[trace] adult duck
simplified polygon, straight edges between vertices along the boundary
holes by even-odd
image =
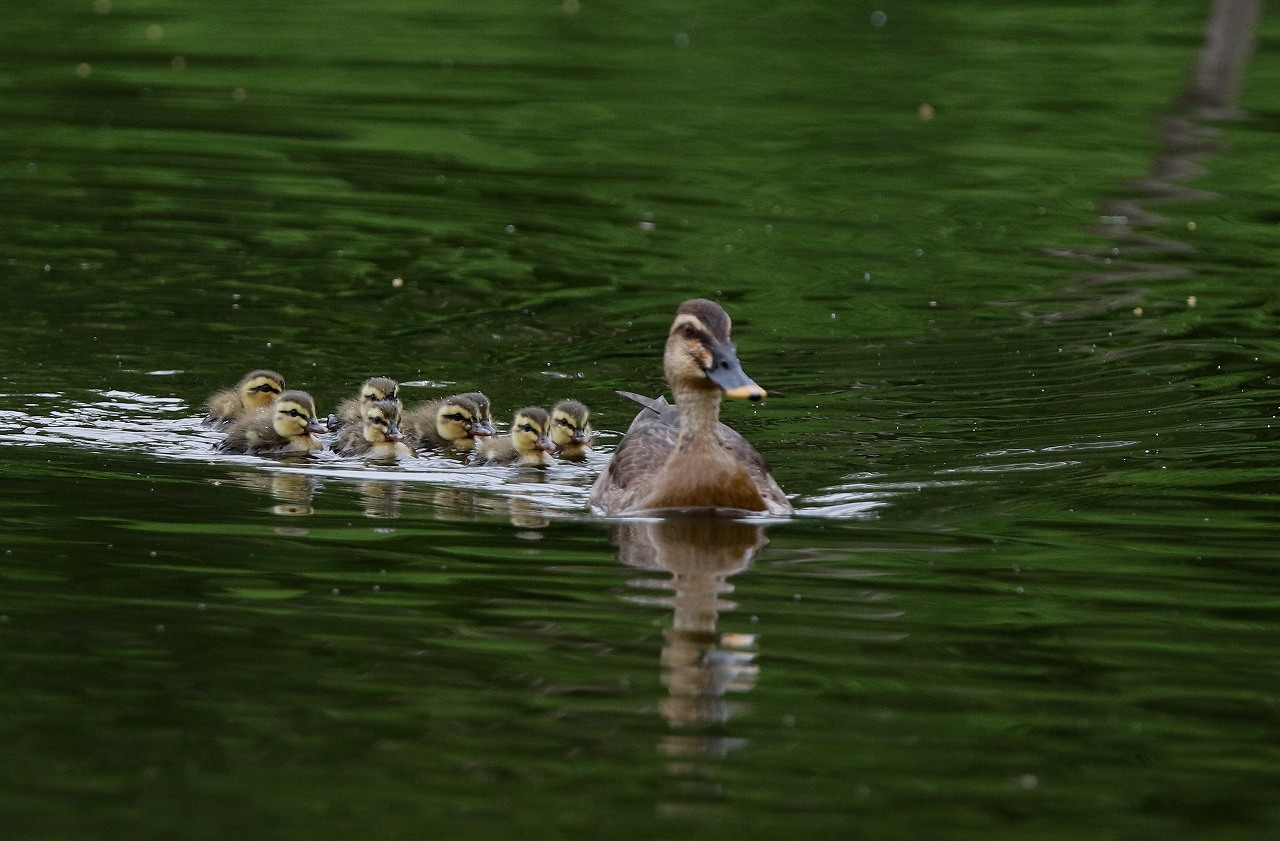
[[[695,509],[731,512],[764,512],[775,515],[790,515],[793,507],[773,477],[767,462],[743,436],[718,421],[721,396],[759,400],[767,393],[744,373],[730,337],[732,320],[718,304],[702,298],[682,302],[671,327],[664,351],[664,373],[675,399],[674,407],[661,399],[640,401],[646,406],[633,421],[608,466],[592,487],[589,502],[594,511],[610,516]]]

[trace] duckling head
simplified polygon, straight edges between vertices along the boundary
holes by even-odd
[[[388,400],[395,401],[399,399],[398,389],[399,385],[397,381],[386,377],[372,377],[363,383],[360,390],[360,401],[362,408],[366,408],[371,404],[377,401]]]
[[[471,435],[479,437],[496,435],[496,431],[493,425],[491,417],[491,404],[489,398],[480,391],[459,395],[460,398],[468,398],[474,402],[476,409]]]
[[[561,453],[572,450],[580,452],[590,446],[592,430],[589,422],[590,410],[579,401],[568,399],[559,402],[552,408],[550,434],[551,439]]]
[[[325,433],[328,429],[317,419],[314,400],[307,392],[295,390],[282,392],[272,405],[272,426],[276,433],[285,438],[296,438],[316,433]]]
[[[390,399],[372,401],[363,413],[363,438],[371,444],[402,441],[404,437],[399,428],[401,413],[401,404],[396,400]]]
[[[438,408],[436,418],[436,429],[440,438],[455,445],[460,442],[468,442],[476,435],[485,433],[478,431],[481,427],[477,420],[481,413],[480,409],[473,397],[466,395],[454,395],[443,400]]]
[[[756,401],[764,398],[768,393],[748,377],[742,368],[731,340],[731,319],[721,306],[707,299],[690,299],[681,304],[671,327],[664,354],[664,373],[674,392],[718,390],[728,396]]]
[[[243,405],[249,410],[267,407],[280,395],[285,391],[285,384],[283,376],[273,370],[259,369],[246,374],[237,386],[237,392]]]
[[[542,453],[555,452],[556,446],[548,436],[551,423],[551,419],[546,410],[536,407],[527,407],[516,411],[510,431],[511,442],[517,453],[522,456],[535,456]]]

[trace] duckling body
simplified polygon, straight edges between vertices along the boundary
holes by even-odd
[[[364,410],[359,424],[348,424],[342,427],[334,444],[334,450],[343,455],[355,455],[378,459],[393,459],[401,457],[416,457],[416,453],[406,444],[398,425],[401,417],[401,408],[398,399],[372,400]]]
[[[285,389],[284,378],[277,372],[265,369],[259,369],[246,374],[236,386],[215,393],[207,399],[208,414],[203,422],[208,425],[228,425],[270,405]]]
[[[766,393],[743,372],[730,338],[731,320],[720,306],[703,298],[682,303],[671,328],[664,354],[664,375],[674,394],[675,404],[628,395],[646,406],[633,421],[608,466],[592,487],[590,506],[606,516],[675,509],[726,509],[787,515],[793,508],[772,476],[767,462],[745,438],[717,420],[722,395],[758,400]]]
[[[545,410],[537,407],[526,407],[516,412],[509,434],[505,436],[485,439],[479,444],[479,455],[482,462],[492,464],[505,464],[524,467],[547,467],[550,463],[550,453],[556,448],[548,436],[552,418]]]
[[[385,377],[374,377],[367,380],[362,384],[358,396],[342,401],[329,419],[328,425],[333,432],[348,426],[358,427],[362,422],[365,411],[372,402],[383,400],[399,401],[399,384],[396,380]]]
[[[592,432],[589,419],[590,415],[589,409],[579,401],[566,399],[561,401],[554,406],[551,413],[551,440],[556,446],[556,458],[583,461],[591,447]]]
[[[328,431],[317,419],[314,401],[307,392],[292,390],[281,393],[272,404],[236,421],[228,430],[222,442],[216,448],[226,452],[257,454],[307,453],[323,449],[324,445],[314,435]]]
[[[474,448],[477,437],[492,436],[494,432],[492,425],[486,418],[486,411],[489,404],[487,397],[476,392],[451,396],[416,407],[404,413],[400,427],[409,445],[415,449],[440,449],[466,453]]]

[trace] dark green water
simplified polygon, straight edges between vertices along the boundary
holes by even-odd
[[[1174,104],[1204,41],[1204,3],[487,3],[224,3],[194,7],[88,0],[7,12],[0,69],[0,353],[0,815],[13,838],[834,838],[1270,838],[1280,817],[1280,582],[1277,192],[1280,68],[1275,22],[1264,20],[1235,121],[1213,122]],[[408,401],[482,387],[502,420],[516,407],[574,396],[592,406],[601,446],[587,466],[555,465],[544,478],[429,459],[389,468],[326,456],[301,464],[216,454],[198,422],[204,397],[256,366],[275,367],[329,409],[372,373],[406,380]],[[615,388],[659,393],[661,345],[676,304],[697,294],[726,304],[745,369],[773,394],[763,406],[725,405],[724,417],[769,456],[798,516],[766,527],[702,522],[617,526],[585,512],[587,490],[632,414]]]

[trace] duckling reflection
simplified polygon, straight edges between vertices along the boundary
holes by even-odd
[[[401,502],[404,492],[404,483],[399,481],[373,480],[364,480],[357,485],[366,517],[377,519],[399,519]]]
[[[697,733],[698,726],[728,722],[735,706],[724,699],[728,693],[750,691],[757,677],[755,636],[749,634],[716,631],[719,613],[737,606],[723,598],[734,589],[727,579],[746,568],[768,540],[761,525],[726,519],[686,517],[618,524],[610,534],[623,564],[643,569],[668,571],[674,595],[667,603],[674,609],[673,625],[665,631],[661,658],[668,695],[660,709],[673,730],[682,731],[665,739],[660,747],[667,756],[689,758],[722,755],[740,743],[723,735]]]
[[[237,472],[230,475],[230,480],[239,486],[270,495],[277,502],[270,509],[273,513],[283,516],[305,516],[313,513],[312,500],[321,483],[318,478],[307,474],[269,471],[270,472]]]

